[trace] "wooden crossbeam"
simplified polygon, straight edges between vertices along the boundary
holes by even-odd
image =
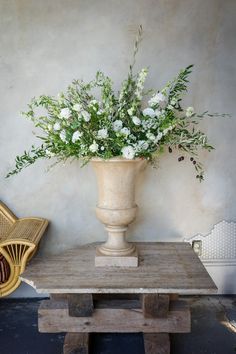
[[[98,308],[94,310],[92,317],[75,317],[69,316],[68,309],[68,305],[67,301],[60,301],[46,300],[41,303],[38,313],[39,313],[39,331],[52,333],[63,332],[118,332],[133,332],[156,333],[184,333],[190,331],[190,312],[184,301],[173,302],[169,312],[165,318],[144,318],[143,316],[142,309],[126,309]]]

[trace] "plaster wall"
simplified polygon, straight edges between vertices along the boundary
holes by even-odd
[[[231,119],[206,119],[202,125],[216,149],[211,154],[203,153],[202,158],[205,165],[206,181],[199,185],[190,162],[177,163],[178,154],[163,154],[158,169],[147,168],[140,178],[137,188],[137,202],[140,208],[137,220],[130,226],[129,240],[180,241],[186,236],[208,232],[214,224],[223,219],[236,221],[236,167],[235,158],[236,138],[236,124],[234,116],[236,87],[235,78],[236,49],[235,45],[236,25],[236,2],[232,0],[99,0],[50,0],[0,0],[0,96],[1,100],[0,119],[0,198],[19,216],[41,216],[50,220],[51,224],[42,242],[40,250],[41,254],[54,254],[77,245],[105,239],[105,232],[102,225],[95,219],[96,181],[90,164],[81,170],[77,161],[56,166],[46,173],[50,163],[42,161],[26,169],[20,174],[9,179],[3,178],[13,166],[15,156],[37,142],[32,123],[20,117],[20,112],[26,109],[30,99],[43,93],[54,95],[63,90],[75,78],[92,79],[98,68],[112,77],[117,90],[121,81],[126,75],[131,58],[135,33],[139,24],[144,26],[144,38],[137,59],[137,69],[149,65],[150,71],[146,86],[160,88],[182,68],[194,62],[195,66],[185,104],[194,106],[197,111],[225,112],[233,114]],[[25,296],[36,295],[25,286],[17,290],[14,296]]]

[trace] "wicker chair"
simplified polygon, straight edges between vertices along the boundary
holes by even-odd
[[[48,224],[47,219],[29,217],[31,218],[22,218],[18,219],[0,200],[0,250],[2,266],[0,268],[1,273],[0,278],[0,297],[8,295],[14,291],[19,285],[21,281],[19,275],[24,271],[26,264],[32,257],[36,251],[40,240],[46,229]],[[3,275],[4,270],[8,273]]]

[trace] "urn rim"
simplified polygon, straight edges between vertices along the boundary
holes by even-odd
[[[115,162],[123,162],[127,163],[134,162],[145,162],[143,161],[147,162],[147,159],[145,158],[138,157],[134,159],[127,159],[121,156],[116,156],[118,157],[112,157],[108,159],[104,159],[99,157],[93,157],[89,160],[92,162],[100,162],[104,163]]]

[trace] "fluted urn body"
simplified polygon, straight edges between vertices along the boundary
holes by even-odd
[[[136,178],[139,173],[146,165],[146,160],[138,158],[133,160],[129,160],[119,157],[106,160],[94,157],[91,161],[96,173],[98,185],[98,201],[96,209],[97,218],[104,224],[108,234],[108,240],[98,248],[97,253],[100,257],[96,265],[112,265],[137,266],[137,262],[130,260],[131,255],[137,258],[134,245],[126,241],[125,234],[129,224],[135,219],[136,213],[138,208],[135,202],[135,186]],[[101,261],[105,259],[105,262]]]

